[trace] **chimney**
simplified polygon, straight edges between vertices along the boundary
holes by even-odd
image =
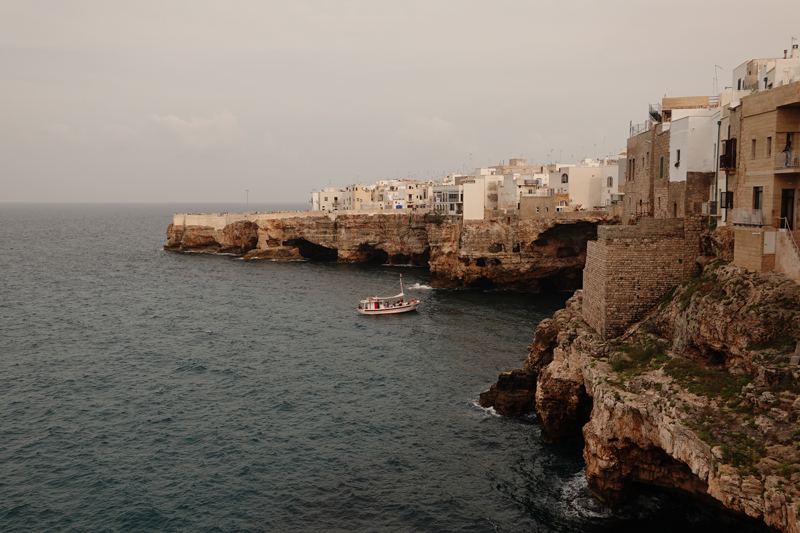
[[[788,50],[785,49],[784,52],[784,59],[787,59],[787,56]]]
[[[798,54],[798,44],[794,44],[792,47],[792,58],[796,58],[800,57]]]

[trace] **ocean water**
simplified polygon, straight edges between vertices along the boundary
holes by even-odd
[[[302,262],[243,261],[234,257],[164,252],[165,232],[173,212],[242,211],[244,205],[0,205],[0,531],[226,532],[241,531],[575,531],[727,531],[744,529],[676,495],[647,489],[620,508],[608,509],[593,499],[586,486],[580,447],[543,445],[535,418],[505,419],[475,403],[501,371],[519,367],[537,323],[563,306],[567,293],[541,295],[500,292],[430,290],[426,269]],[[409,294],[423,301],[418,313],[381,317],[363,317],[354,311],[360,297],[391,290],[402,272]],[[253,211],[306,206],[250,206]]]

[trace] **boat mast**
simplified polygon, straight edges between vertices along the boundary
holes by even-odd
[[[400,278],[401,294],[402,295],[404,294],[402,278],[402,274],[400,274]]]

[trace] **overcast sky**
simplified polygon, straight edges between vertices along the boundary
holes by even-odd
[[[522,156],[537,164],[616,154],[624,149],[630,122],[644,122],[648,105],[667,95],[711,95],[716,71],[720,90],[731,84],[731,69],[749,58],[781,56],[800,33],[800,1],[748,2],[706,0],[562,1],[382,0],[292,1],[138,1],[1,0],[0,17],[0,201],[200,202],[244,201],[246,188],[251,202],[307,201],[311,189],[392,177],[434,178]]]

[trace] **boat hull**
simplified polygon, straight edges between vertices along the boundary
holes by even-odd
[[[420,302],[416,302],[411,304],[396,307],[380,309],[356,309],[360,314],[367,315],[382,315],[399,314],[414,311],[416,311],[420,304]]]

